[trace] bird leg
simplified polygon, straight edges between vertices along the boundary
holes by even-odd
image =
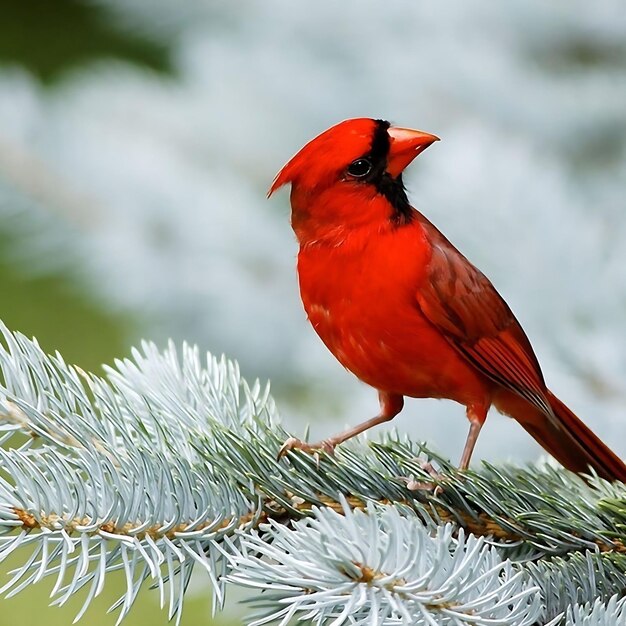
[[[469,465],[476,442],[485,420],[489,406],[485,407],[467,407],[467,415],[470,422],[470,427],[459,465],[459,470],[467,470]],[[417,481],[413,478],[399,477],[399,480],[405,483],[408,489],[412,491],[425,491],[432,490],[435,497],[443,492],[443,487],[428,483]],[[438,473],[433,467],[430,462],[419,459],[414,459],[419,463],[421,468],[427,472],[435,481],[445,477]]]
[[[309,444],[293,437],[288,438],[280,449],[277,458],[279,459],[291,450],[298,449],[310,453],[315,453],[322,451],[332,454],[336,446],[377,425],[392,419],[402,410],[404,402],[403,396],[395,394],[379,391],[380,413],[376,416],[352,428],[346,430],[332,437],[323,440],[314,444]]]
[[[475,407],[467,407],[467,415],[470,422],[470,427],[459,465],[459,470],[467,470],[469,466],[472,454],[477,440],[487,415],[488,407],[478,409]]]

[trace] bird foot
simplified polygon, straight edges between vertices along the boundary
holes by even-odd
[[[435,469],[431,462],[419,458],[414,460],[419,466],[423,470],[427,472],[433,479],[437,480],[441,480],[443,477],[443,475]]]
[[[277,459],[278,460],[287,454],[290,450],[301,450],[304,452],[312,454],[318,458],[320,452],[324,452],[329,455],[333,455],[336,443],[329,439],[323,440],[314,444],[309,444],[294,437],[289,437],[284,443],[278,452]]]
[[[399,480],[405,483],[407,488],[411,491],[432,491],[434,498],[443,493],[443,487],[440,485],[436,485],[430,482],[416,481],[414,477],[398,477]],[[441,473],[437,472],[431,463],[422,459],[414,459],[413,462],[415,462],[435,480],[440,480],[444,477]]]

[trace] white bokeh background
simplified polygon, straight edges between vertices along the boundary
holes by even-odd
[[[456,0],[446,3],[358,0],[297,3],[286,0],[227,2],[193,1],[180,5],[162,1],[99,0],[127,29],[141,29],[174,47],[175,74],[169,78],[117,61],[93,63],[70,74],[53,90],[44,90],[25,69],[0,68],[0,218],[16,231],[10,255],[39,259],[38,271],[68,266],[82,286],[98,296],[103,306],[129,311],[141,319],[142,336],[162,341],[170,336],[240,360],[247,377],[271,378],[285,417],[300,433],[307,421],[317,437],[371,415],[376,409],[376,395],[340,368],[308,326],[300,306],[294,271],[296,247],[289,225],[288,193],[266,200],[265,192],[276,171],[303,143],[328,126],[346,117],[373,116],[434,132],[444,139],[415,161],[406,178],[412,200],[496,284],[523,323],[537,351],[549,385],[620,453],[626,455],[626,72],[626,11],[621,0],[569,1],[514,0],[499,5],[482,0]],[[462,408],[449,402],[411,401],[395,424],[457,459],[468,427]],[[512,421],[493,415],[481,436],[476,455],[493,461],[536,458],[541,451]]]

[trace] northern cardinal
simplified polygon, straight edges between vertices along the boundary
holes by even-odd
[[[511,310],[488,279],[457,250],[433,224],[409,204],[402,178],[403,170],[438,137],[425,132],[392,126],[388,121],[361,118],[342,121],[307,143],[281,170],[272,183],[268,196],[284,185],[291,183],[291,224],[299,242],[298,271],[301,296],[308,318],[323,342],[344,367],[378,391],[380,411],[376,417],[317,444],[308,444],[291,437],[280,452],[293,449],[333,451],[336,445],[397,415],[403,407],[404,397],[449,399],[465,406],[470,426],[459,467],[466,470],[490,405],[513,418],[566,468],[580,473],[592,468],[605,479],[626,481],[626,465],[548,389],[529,340]]]

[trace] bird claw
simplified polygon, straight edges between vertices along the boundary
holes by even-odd
[[[404,482],[408,490],[413,491],[432,491],[433,498],[439,496],[444,490],[441,485],[436,485],[430,482],[417,481],[412,477],[397,477],[400,481]],[[436,470],[430,462],[423,459],[416,458],[411,461],[418,464],[420,468],[426,472],[436,481],[443,479],[445,477]]]
[[[444,476],[436,470],[430,461],[427,461],[423,459],[415,459],[415,461],[419,466],[423,470],[427,472],[433,479],[437,480],[441,480]]]
[[[276,459],[279,460],[291,450],[300,450],[306,453],[313,454],[319,463],[319,453],[322,452],[332,456],[334,454],[335,444],[330,440],[322,440],[321,442],[314,444],[309,444],[294,437],[290,437],[284,442],[279,451]]]
[[[428,482],[417,481],[412,477],[397,477],[397,479],[405,484],[407,489],[411,491],[431,491],[433,497],[436,497],[443,493],[444,489],[441,485],[436,485],[432,483]]]

